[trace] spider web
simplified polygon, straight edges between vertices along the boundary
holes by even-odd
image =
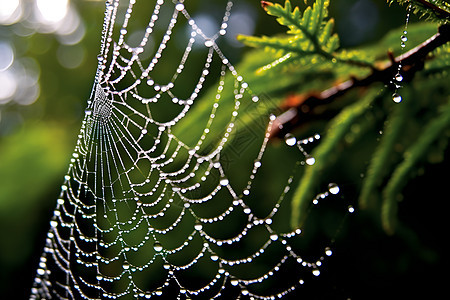
[[[183,1],[130,1],[107,0],[101,46],[95,82],[68,171],[62,186],[32,289],[31,299],[145,299],[157,296],[168,299],[226,299],[235,298],[272,299],[281,298],[303,284],[306,277],[319,274],[320,267],[327,256],[331,255],[331,249],[326,247],[310,263],[301,256],[296,241],[302,233],[301,229],[280,231],[276,225],[277,216],[288,193],[296,171],[304,162],[297,163],[276,200],[263,210],[257,209],[251,197],[253,184],[261,167],[274,117],[267,117],[267,131],[262,133],[253,161],[242,167],[247,178],[241,187],[228,177],[224,157],[232,139],[242,104],[255,106],[259,99],[221,51],[218,40],[225,34],[233,2],[227,2],[219,33],[208,37],[190,15]],[[209,104],[210,112],[200,133],[193,132],[195,143],[185,143],[186,136],[176,134],[176,127],[190,112],[206,86],[216,91]],[[313,163],[302,146],[318,139],[319,135],[303,140],[297,140],[292,136],[287,136],[287,146],[297,146],[308,164]],[[183,26],[188,30],[181,55],[176,56],[169,51],[181,43],[175,39],[175,28]],[[231,109],[220,111],[223,90],[233,90],[233,103]],[[196,47],[204,52],[203,66],[190,65],[192,50]],[[221,123],[218,119],[219,112],[228,117],[222,135],[212,134]],[[329,191],[319,194],[313,202],[339,192],[339,188],[332,184]],[[133,15],[144,11],[147,19],[142,29],[137,23],[143,19]],[[138,31],[139,41],[133,45],[126,38]],[[230,85],[225,79],[228,73],[234,79]],[[149,45],[152,41],[158,41],[154,51]],[[159,36],[156,28],[166,28]]]

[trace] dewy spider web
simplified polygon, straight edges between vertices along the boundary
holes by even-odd
[[[317,275],[324,258],[332,253],[328,247],[312,262],[306,262],[294,247],[294,240],[299,237],[300,229],[281,233],[274,228],[276,216],[293,180],[293,174],[278,199],[264,216],[259,216],[248,202],[254,179],[259,170],[269,137],[271,118],[260,149],[251,165],[247,184],[235,189],[227,175],[221,157],[230,141],[242,103],[256,104],[259,100],[220,50],[216,39],[225,34],[233,3],[227,3],[220,31],[210,38],[199,28],[182,1],[147,1],[129,0],[125,7],[119,0],[107,0],[99,62],[93,90],[71,162],[61,190],[32,289],[31,299],[145,299],[157,296],[168,299],[211,298],[231,299],[242,298],[271,299],[282,297],[302,285],[307,274]],[[190,146],[174,133],[174,127],[187,115],[198,98],[213,70],[213,65],[219,65],[220,76],[207,122],[195,144]],[[168,80],[158,74],[168,68],[161,61],[173,37],[175,27],[184,22],[190,35],[175,71]],[[218,137],[210,137],[224,89],[234,89],[234,105],[228,113],[229,118],[223,134],[212,148],[206,147],[207,141]],[[149,12],[154,9],[135,47],[126,42],[135,13],[145,8]],[[178,81],[192,79],[189,61],[194,47],[204,47],[206,58],[192,89],[186,94],[187,85]],[[155,52],[149,53],[148,46],[157,25],[167,27]],[[290,135],[286,142],[291,146],[297,145],[304,156],[303,145],[319,137],[298,141]],[[320,194],[314,201],[339,192],[338,186],[331,186],[330,191]],[[225,83],[225,77],[229,72],[235,80],[231,87]],[[163,18],[171,14],[169,22]]]

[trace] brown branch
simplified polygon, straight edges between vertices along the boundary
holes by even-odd
[[[425,58],[434,50],[450,41],[450,24],[444,24],[439,27],[438,33],[416,47],[401,55],[396,57],[390,54],[390,61],[382,66],[380,69],[376,69],[368,76],[362,79],[357,79],[353,78],[319,93],[313,93],[297,96],[301,100],[294,106],[289,107],[286,111],[277,117],[272,128],[271,137],[283,137],[289,132],[312,120],[317,119],[318,112],[322,115],[327,109],[327,105],[331,103],[337,98],[358,87],[366,87],[376,82],[381,82],[388,85],[392,84],[393,79],[401,65],[401,73],[404,81],[408,81],[412,79],[417,71],[423,69]]]

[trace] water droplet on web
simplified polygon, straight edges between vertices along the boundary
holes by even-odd
[[[195,224],[194,226],[195,230],[199,231],[202,230],[203,227],[202,224]]]
[[[340,189],[338,185],[335,183],[331,183],[328,185],[328,189],[330,193],[335,195],[339,193]]]
[[[403,76],[399,73],[398,72],[395,76],[395,80],[398,82],[404,81],[403,80]]]
[[[216,261],[220,258],[219,257],[218,255],[211,255],[211,257],[210,257],[212,261]]]
[[[320,274],[320,270],[316,269],[315,268],[312,272],[314,276],[319,276]]]
[[[226,178],[222,178],[220,181],[220,185],[225,186],[229,184],[229,180]]]
[[[156,242],[153,247],[155,251],[160,252],[164,249],[163,248],[161,244],[157,242]]]
[[[289,133],[285,135],[285,141],[288,146],[294,146],[297,142],[297,141],[296,137]]]
[[[232,279],[231,281],[231,285],[236,286],[239,284],[239,281],[235,279]]]
[[[306,164],[310,165],[310,166],[315,164],[315,158],[311,156],[309,157],[307,157],[305,161],[306,163]]]
[[[270,238],[272,241],[276,241],[278,239],[278,235],[276,234],[272,234],[271,236],[270,234]]]
[[[325,249],[325,253],[327,256],[331,256],[332,254],[332,250],[328,247],[326,248]]]
[[[182,11],[184,8],[184,4],[180,3],[178,3],[175,7],[177,11]]]
[[[402,98],[398,93],[394,93],[392,96],[392,98],[395,103],[399,103],[402,102]]]
[[[408,39],[406,35],[402,35],[401,37],[401,41],[404,42],[408,41]]]
[[[205,41],[204,44],[207,48],[208,46],[208,48],[213,46],[214,45],[214,41],[208,39],[208,40]]]

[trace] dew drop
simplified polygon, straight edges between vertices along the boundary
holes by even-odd
[[[211,255],[211,257],[210,257],[212,261],[216,261],[220,258],[219,257],[218,255]]]
[[[182,3],[178,3],[175,7],[177,11],[182,11],[184,9],[184,5]]]
[[[307,157],[305,163],[306,161],[306,164],[310,165],[314,165],[315,163],[315,158],[310,156],[311,157]]]
[[[338,194],[340,190],[339,186],[335,183],[331,183],[328,185],[328,189],[330,193],[334,195]]]
[[[159,252],[163,250],[163,248],[161,244],[157,242],[156,242],[153,247],[155,251]]]
[[[124,270],[128,270],[130,267],[131,266],[127,263],[124,263],[122,267],[123,267]]]
[[[220,185],[225,186],[229,184],[229,180],[226,178],[222,178],[220,181]]]
[[[332,254],[332,250],[328,247],[326,248],[325,249],[325,253],[327,256],[331,256]]]
[[[399,103],[402,102],[402,98],[398,93],[394,93],[392,96],[392,98],[395,103]]]
[[[297,141],[296,137],[289,133],[285,135],[285,141],[288,146],[294,146],[297,142]]]
[[[45,274],[45,270],[43,269],[38,269],[37,272],[37,274],[42,276],[43,275]]]
[[[395,80],[398,82],[404,81],[403,80],[403,76],[399,73],[398,72],[395,76]]]
[[[276,241],[278,239],[278,235],[276,234],[272,234],[271,236],[270,234],[270,238],[272,241]]]
[[[202,224],[195,224],[194,226],[195,230],[199,231],[202,230],[203,227]]]
[[[350,205],[349,207],[348,205],[348,210],[350,213],[354,213],[355,211],[354,207]]]
[[[235,279],[232,279],[231,281],[231,285],[236,286],[239,284],[239,281]]]
[[[401,37],[401,41],[404,42],[408,41],[408,39],[406,35],[402,35]]]
[[[315,276],[319,276],[320,274],[320,270],[316,269],[315,268],[312,272],[313,275]]]
[[[208,39],[208,40],[205,41],[204,44],[207,48],[208,46],[208,48],[213,46],[214,45],[214,41]]]

